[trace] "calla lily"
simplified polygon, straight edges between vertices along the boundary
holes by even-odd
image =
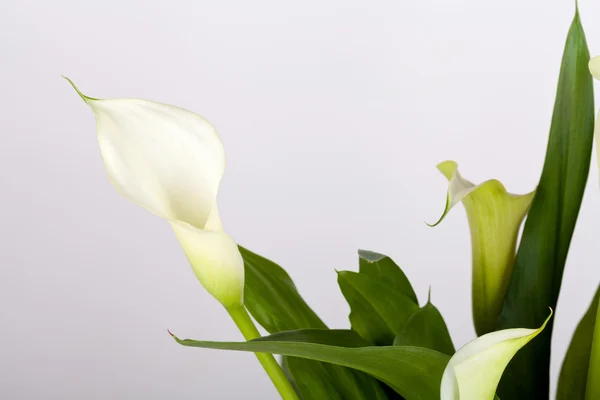
[[[528,329],[520,328],[503,330],[486,334],[468,343],[452,356],[444,372],[441,385],[441,400],[493,400],[498,384],[507,365],[518,351],[541,332],[545,327],[552,315],[552,309],[550,315],[539,329]]]
[[[228,309],[243,304],[244,264],[237,246],[233,239],[223,231],[216,202],[218,189],[225,167],[225,155],[222,143],[215,129],[207,120],[192,112],[169,105],[137,99],[97,99],[86,96],[69,80],[73,87],[95,114],[99,145],[109,179],[119,193],[170,223],[198,279],[207,290]]]
[[[462,201],[466,211],[470,229],[472,248],[472,305],[475,328],[479,335],[492,331],[496,319],[500,312],[512,271],[519,228],[530,207],[535,191],[525,195],[515,195],[508,193],[502,183],[497,180],[489,180],[479,185],[475,185],[462,177],[459,173],[457,164],[453,161],[446,161],[438,164],[438,169],[449,181],[445,211],[440,218],[433,226],[439,224],[456,204]]]

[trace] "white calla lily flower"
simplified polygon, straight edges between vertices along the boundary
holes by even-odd
[[[495,393],[503,373],[510,361],[521,348],[542,332],[552,315],[552,309],[550,315],[539,329],[529,329],[519,328],[502,330],[486,334],[466,344],[454,354],[447,365],[442,378],[441,389],[441,400],[491,400],[495,399]]]
[[[206,120],[197,114],[174,106],[138,99],[96,99],[83,95],[71,81],[67,79],[95,114],[99,145],[109,179],[113,186],[125,197],[168,221],[172,227],[198,279],[207,290],[227,308],[243,305],[244,263],[235,241],[223,231],[216,202],[219,185],[225,169],[225,155],[222,142],[214,127]]]

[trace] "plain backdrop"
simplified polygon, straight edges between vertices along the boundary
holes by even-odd
[[[1,0],[0,15],[0,399],[276,399],[276,393],[252,354],[184,348],[174,344],[166,329],[185,337],[218,340],[242,339],[225,312],[198,284],[168,224],[119,196],[106,179],[97,143],[93,115],[60,74],[68,75],[91,97],[138,97],[174,104],[200,113],[216,126],[224,140],[229,162],[218,200],[225,227],[239,243],[282,264],[289,272],[307,301],[331,327],[347,327],[348,308],[336,284],[335,269],[357,269],[357,248],[371,249],[392,256],[408,275],[423,302],[431,286],[433,302],[442,310],[457,347],[474,338],[470,304],[470,238],[463,208],[458,206],[438,228],[428,228],[424,222],[436,220],[444,207],[446,182],[434,166],[445,158],[458,161],[463,175],[476,182],[498,177],[515,194],[532,190],[540,176],[564,40],[574,12],[574,1],[523,0],[329,1],[159,1],[155,0],[51,1]],[[595,160],[570,252],[554,329],[552,377],[556,378],[572,333],[600,280],[598,244],[600,201]],[[581,14],[592,54],[600,54],[600,1],[581,0]]]

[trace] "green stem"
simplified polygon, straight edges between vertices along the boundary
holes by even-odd
[[[281,396],[283,400],[299,400],[298,396],[280,366],[275,359],[273,355],[266,353],[255,353],[256,356]],[[261,336],[245,308],[242,306],[228,309],[226,309],[246,340],[250,340],[255,339]]]
[[[593,335],[592,345],[590,351],[590,357],[586,388],[586,400],[598,399],[600,395],[600,382],[598,379],[600,372],[600,301],[596,313],[596,318],[595,327]]]

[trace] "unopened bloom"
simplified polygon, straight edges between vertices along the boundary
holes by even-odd
[[[474,184],[462,177],[459,173],[457,164],[453,161],[444,161],[437,166],[440,172],[448,179],[449,183],[445,208],[440,220],[433,225],[439,224],[456,204],[462,202],[466,211],[470,229],[472,249],[472,303],[473,317],[476,330],[479,335],[492,331],[496,320],[501,310],[505,295],[512,273],[514,262],[516,245],[520,226],[530,207],[535,191],[521,196],[508,193],[502,183],[495,179],[489,180],[479,185]]]

